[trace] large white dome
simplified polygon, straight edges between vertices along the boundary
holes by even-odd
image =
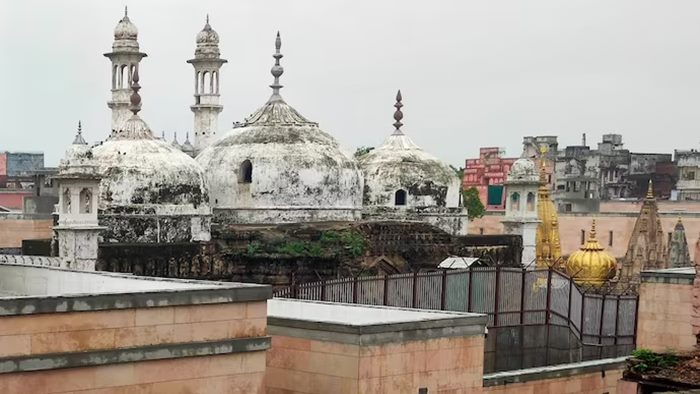
[[[137,114],[140,109],[138,69],[133,76],[131,103],[133,114],[119,130],[113,130],[107,140],[92,149],[92,154],[101,174],[99,207],[101,225],[108,228],[102,233],[106,242],[181,242],[210,240],[210,210],[203,169],[194,159],[168,143],[154,137],[148,126]]]
[[[353,220],[360,217],[362,181],[357,165],[354,160],[344,154],[334,138],[320,129],[317,124],[305,118],[285,102],[279,94],[279,77],[283,71],[279,63],[280,40],[278,34],[277,43],[276,64],[272,70],[275,79],[272,96],[269,101],[249,117],[238,127],[231,130],[199,154],[196,159],[205,169],[210,187],[210,199],[216,219],[222,222],[253,223],[272,223],[306,221]]]

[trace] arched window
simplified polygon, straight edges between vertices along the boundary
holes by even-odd
[[[398,206],[405,206],[406,204],[406,200],[407,194],[405,190],[397,190],[395,193],[395,205]]]
[[[91,190],[87,188],[83,188],[80,193],[80,205],[79,212],[85,214],[92,212],[92,194]]]
[[[511,194],[511,209],[512,211],[516,211],[520,210],[520,196],[518,192],[515,192]]]
[[[203,74],[203,81],[202,92],[203,94],[207,94],[211,93],[211,73],[207,71],[206,70]]]
[[[252,183],[252,174],[253,168],[252,164],[250,160],[246,160],[240,165],[238,177],[239,177],[239,183]]]
[[[530,192],[529,192],[527,196],[527,210],[531,212],[535,210],[535,197],[534,193]]]
[[[127,65],[123,65],[120,67],[119,86],[120,89],[124,88],[128,88],[128,74],[127,76],[128,70]]]
[[[63,193],[62,209],[63,213],[71,213],[71,194],[70,189],[66,188]]]

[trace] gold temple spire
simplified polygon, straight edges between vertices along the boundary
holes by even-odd
[[[651,178],[648,183],[648,187],[646,195],[646,199],[654,199],[653,186],[653,182]]]
[[[538,191],[538,218],[540,222],[537,227],[536,240],[536,264],[537,268],[547,268],[559,263],[561,255],[561,248],[558,224],[558,216],[554,204],[551,200],[546,168],[545,155],[548,150],[546,146],[540,147],[540,185]]]

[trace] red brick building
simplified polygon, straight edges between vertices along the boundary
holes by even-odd
[[[505,209],[505,195],[503,191],[507,175],[511,166],[518,158],[506,158],[502,157],[504,152],[501,148],[493,147],[485,147],[480,149],[479,159],[466,159],[463,180],[463,188],[464,190],[474,187],[479,191],[480,198],[487,210],[501,210]]]

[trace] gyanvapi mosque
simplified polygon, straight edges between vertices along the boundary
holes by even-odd
[[[282,96],[282,41],[279,32],[274,41],[271,93],[269,100],[230,130],[217,130],[218,118],[222,112],[220,74],[226,62],[219,50],[219,36],[208,21],[197,35],[194,57],[186,61],[194,67],[193,141],[186,140],[182,145],[155,136],[148,124],[139,114],[142,104],[139,91],[148,77],[139,73],[139,64],[148,56],[140,48],[137,28],[126,12],[115,28],[112,50],[104,55],[111,63],[111,128],[101,142],[89,147],[79,131],[61,164],[62,173],[72,173],[71,166],[95,166],[95,171],[89,176],[100,178],[95,190],[66,190],[61,193],[59,209],[68,224],[70,214],[86,214],[86,208],[95,204],[101,243],[170,243],[210,241],[212,222],[224,224],[268,224],[373,220],[402,220],[427,222],[453,235],[467,234],[467,211],[461,207],[460,181],[454,170],[416,145],[402,130],[401,93],[396,96],[393,130],[383,144],[358,159],[346,154],[332,134],[288,104]]]

